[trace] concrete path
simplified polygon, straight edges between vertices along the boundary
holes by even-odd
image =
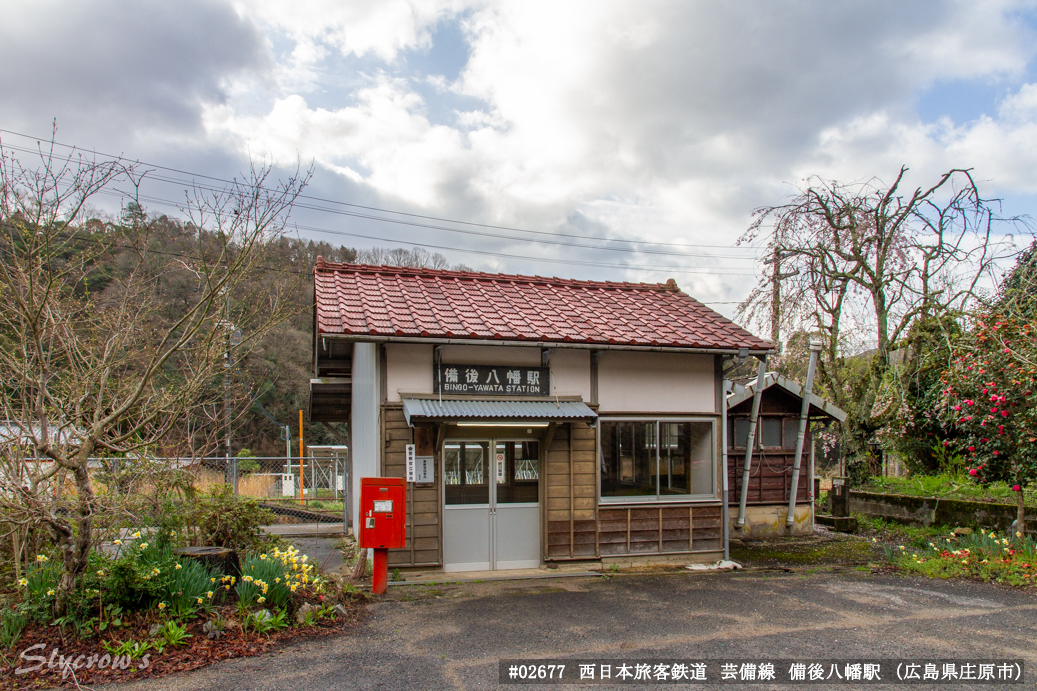
[[[765,659],[1024,658],[1030,667],[1026,688],[1033,688],[1037,666],[1037,599],[1034,595],[992,585],[908,579],[850,570],[840,572],[688,574],[546,579],[395,588],[387,599],[371,604],[369,620],[357,630],[339,638],[301,643],[275,654],[231,661],[181,676],[114,687],[123,691],[180,691],[210,689],[497,689],[499,658],[606,658],[639,661],[654,659]],[[760,684],[743,688],[768,689],[787,687]],[[974,688],[964,684],[938,688]]]

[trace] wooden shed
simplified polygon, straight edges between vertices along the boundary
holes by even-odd
[[[795,452],[803,400],[803,386],[774,372],[768,372],[765,376],[756,435],[748,479],[747,508],[747,531],[756,537],[782,533],[791,493]],[[742,386],[734,384],[734,390],[727,394],[728,418],[728,502],[735,512],[739,508],[744,474],[744,461],[756,380]],[[806,532],[813,527],[813,436],[812,431],[817,425],[845,421],[846,413],[821,397],[810,394],[809,421],[796,496],[796,532]]]

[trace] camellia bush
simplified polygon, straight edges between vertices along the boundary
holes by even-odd
[[[1018,521],[1016,530],[1022,533],[1024,526],[1023,489],[1037,481],[1037,349],[1034,324],[1009,317],[985,315],[977,319],[974,329],[959,341],[950,368],[944,375],[943,418],[960,433],[956,439],[943,441],[963,455],[968,463],[968,473],[979,483],[1002,481],[1010,484],[1018,494]]]

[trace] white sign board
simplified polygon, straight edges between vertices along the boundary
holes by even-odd
[[[434,483],[434,460],[432,456],[415,457],[415,470],[413,482],[420,484],[429,484]]]
[[[294,487],[294,476],[290,474],[282,474],[282,496],[289,497],[295,496]]]
[[[434,482],[434,461],[432,456],[416,456],[416,448],[414,444],[408,444],[406,447],[406,480],[411,483],[426,484],[430,484]]]

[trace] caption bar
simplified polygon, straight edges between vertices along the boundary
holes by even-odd
[[[817,684],[981,684],[1024,684],[1024,662],[1020,660],[761,660],[639,660],[603,659],[599,660],[501,660],[499,664],[499,683],[506,684],[744,684],[750,683]]]

